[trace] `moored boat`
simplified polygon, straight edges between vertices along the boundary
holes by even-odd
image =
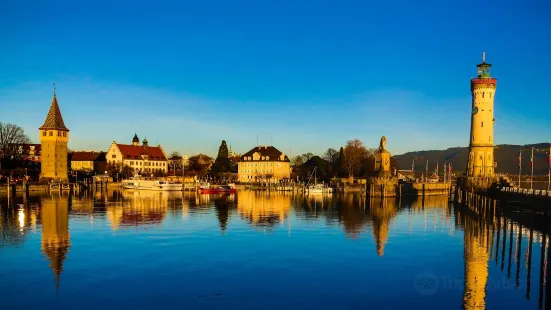
[[[123,189],[145,190],[162,191],[182,191],[182,184],[174,182],[162,180],[149,180],[131,179],[129,180],[123,180],[122,185]]]
[[[307,190],[309,194],[330,194],[333,192],[333,188],[323,184],[316,184],[308,187]]]
[[[212,186],[206,187],[201,187],[199,188],[199,192],[202,194],[216,194],[231,193],[235,193],[236,191],[236,189],[228,185],[220,185],[222,186],[214,187],[210,187]]]

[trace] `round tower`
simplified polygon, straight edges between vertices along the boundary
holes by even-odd
[[[470,177],[494,177],[494,158],[493,154],[494,148],[494,102],[497,80],[490,76],[490,72],[491,64],[485,63],[485,52],[482,55],[482,63],[477,65],[478,71],[478,77],[471,79],[472,106],[471,127],[469,149],[469,155],[467,169],[467,175]]]

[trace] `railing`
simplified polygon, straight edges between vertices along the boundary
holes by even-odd
[[[551,197],[551,191],[542,190],[524,189],[516,187],[504,187],[500,190],[503,192],[516,193],[525,195],[536,196],[547,196]]]
[[[472,78],[471,81],[474,84],[497,84],[497,79],[495,78]]]

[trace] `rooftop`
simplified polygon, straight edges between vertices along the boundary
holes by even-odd
[[[289,162],[289,159],[287,155],[285,155],[283,160],[280,159],[280,157],[283,153],[274,147],[272,146],[257,146],[252,149],[240,157],[240,161],[263,161],[262,157],[265,157],[264,161],[268,160],[273,161],[280,161]],[[260,158],[255,160],[252,155],[259,152]]]
[[[39,129],[43,130],[48,129],[54,130],[69,131],[69,129],[65,126],[59,106],[57,100],[55,93],[54,94],[50,108],[45,121],[43,125]]]

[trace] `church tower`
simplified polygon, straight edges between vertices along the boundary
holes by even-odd
[[[135,146],[139,146],[140,142],[140,141],[136,133],[135,134],[134,138],[133,136],[132,145]]]
[[[54,93],[52,102],[48,114],[44,123],[39,129],[40,140],[41,144],[41,179],[68,181],[68,171],[67,146],[69,138],[69,131],[66,127],[63,120],[57,100],[56,96],[55,85],[54,88]]]
[[[485,53],[482,54],[482,63],[477,65],[478,71],[478,77],[471,79],[472,106],[471,125],[467,174],[468,177],[493,177],[494,175],[494,113],[494,97],[496,89],[497,80],[490,76],[490,70],[491,64],[485,63]]]

